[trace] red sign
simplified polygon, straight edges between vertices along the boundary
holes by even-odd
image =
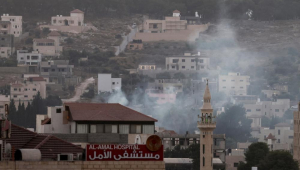
[[[159,150],[155,151],[151,151],[145,146],[147,145],[127,144],[110,144],[106,145],[105,144],[101,145],[87,145],[86,148],[86,160],[89,161],[163,161],[163,146],[160,147]]]

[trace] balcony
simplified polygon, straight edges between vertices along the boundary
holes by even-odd
[[[206,129],[215,129],[216,127],[216,122],[209,123],[203,122],[199,122],[198,120],[197,125],[198,123],[197,127],[199,128]]]

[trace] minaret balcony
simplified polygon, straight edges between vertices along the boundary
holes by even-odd
[[[198,123],[197,127],[200,129],[215,129],[216,127],[216,122],[203,122],[197,121],[197,125]]]

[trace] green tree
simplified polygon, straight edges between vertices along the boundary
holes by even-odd
[[[9,115],[8,116],[9,120],[11,120],[13,124],[15,122],[17,117],[17,113],[14,99],[12,99],[10,100],[9,109]]]
[[[256,166],[260,163],[260,161],[264,159],[267,154],[269,153],[269,149],[266,143],[261,142],[257,142],[250,145],[246,153],[245,154],[245,161],[248,163],[240,163],[238,167],[238,170],[251,170],[251,167]]]
[[[277,150],[279,151],[273,151],[267,154],[267,156],[262,160],[258,166],[258,169],[269,170],[299,170],[299,166],[297,161],[294,160],[292,155],[287,151],[283,151]]]
[[[246,142],[249,137],[251,136],[250,131],[251,133],[251,125],[252,121],[251,119],[247,119],[246,114],[245,108],[239,105],[232,105],[228,104],[225,108],[225,112],[220,114],[216,119],[216,121],[218,125],[215,130],[214,133],[219,134],[226,134],[226,137],[229,138],[233,139],[237,142]]]

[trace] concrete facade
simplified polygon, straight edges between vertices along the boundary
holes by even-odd
[[[5,104],[9,104],[10,102],[10,96],[8,95],[0,95],[0,119],[1,119],[3,115],[4,117],[5,111]]]
[[[37,51],[29,52],[26,50],[17,50],[17,55],[18,65],[23,65],[38,66],[42,60],[42,54],[38,53]]]
[[[10,34],[0,34],[0,58],[7,58],[11,57],[14,52],[14,36]]]
[[[72,77],[73,73],[72,70],[74,67],[74,65],[70,65],[69,62],[69,60],[51,60],[47,61],[41,62],[39,67],[40,75],[46,78],[49,78],[49,83],[59,84],[63,84],[62,83],[66,77]]]
[[[22,104],[23,103],[23,101],[26,107],[29,101],[30,103],[38,92],[40,92],[41,97],[44,99],[46,98],[46,80],[42,81],[32,81],[28,80],[23,83],[18,82],[14,83],[11,84],[10,95],[11,95],[11,99],[14,99],[16,107],[18,103],[20,100]]]
[[[284,115],[285,111],[289,109],[290,107],[290,99],[278,99],[275,101],[260,101],[258,98],[258,101],[254,104],[245,104],[243,105],[246,110],[246,116],[249,117],[256,117],[261,116],[259,117],[265,116],[269,118],[274,117],[274,116],[281,117]]]
[[[228,95],[243,95],[241,96],[247,95],[247,91],[248,87],[250,84],[250,76],[243,76],[239,73],[228,73],[228,75],[219,75],[219,91],[222,92],[223,92]]]
[[[13,36],[16,37],[20,37],[18,36],[22,35],[22,16],[9,16],[9,14],[5,14],[1,16],[1,20],[4,21],[9,21],[11,24],[11,26],[9,30],[9,34],[15,35]]]
[[[143,49],[143,45],[142,40],[133,40],[133,41],[128,43],[127,46],[127,50],[142,50]]]
[[[81,11],[77,9],[70,12],[70,16],[65,16],[59,15],[51,17],[51,25],[58,26],[83,26],[84,24],[84,12]]]
[[[100,94],[102,92],[112,92],[116,90],[120,90],[122,86],[122,79],[120,78],[112,78],[112,75],[110,74],[98,74],[98,94]]]
[[[140,63],[138,67],[138,70],[156,70],[156,65],[153,63]]]
[[[117,170],[115,169],[123,170],[134,169],[161,170],[165,170],[165,165],[164,161],[0,161],[0,169],[7,170],[54,170],[52,169],[59,170],[96,170],[94,169],[101,170]]]
[[[0,34],[5,34],[3,35],[10,34],[12,27],[11,29],[12,26],[10,21],[0,21]]]
[[[60,37],[61,37],[59,33],[55,32],[53,35],[51,31],[46,39],[33,39],[33,51],[37,51],[45,56],[59,56],[62,51],[63,51],[63,47],[60,44]]]
[[[209,69],[210,63],[210,59],[207,57],[200,57],[200,55],[198,56],[182,56],[166,57],[166,70],[182,70],[180,71],[189,70],[205,70]]]
[[[243,156],[226,156],[226,170],[237,170],[237,168],[239,164],[239,162],[244,161],[245,161],[245,157]]]

